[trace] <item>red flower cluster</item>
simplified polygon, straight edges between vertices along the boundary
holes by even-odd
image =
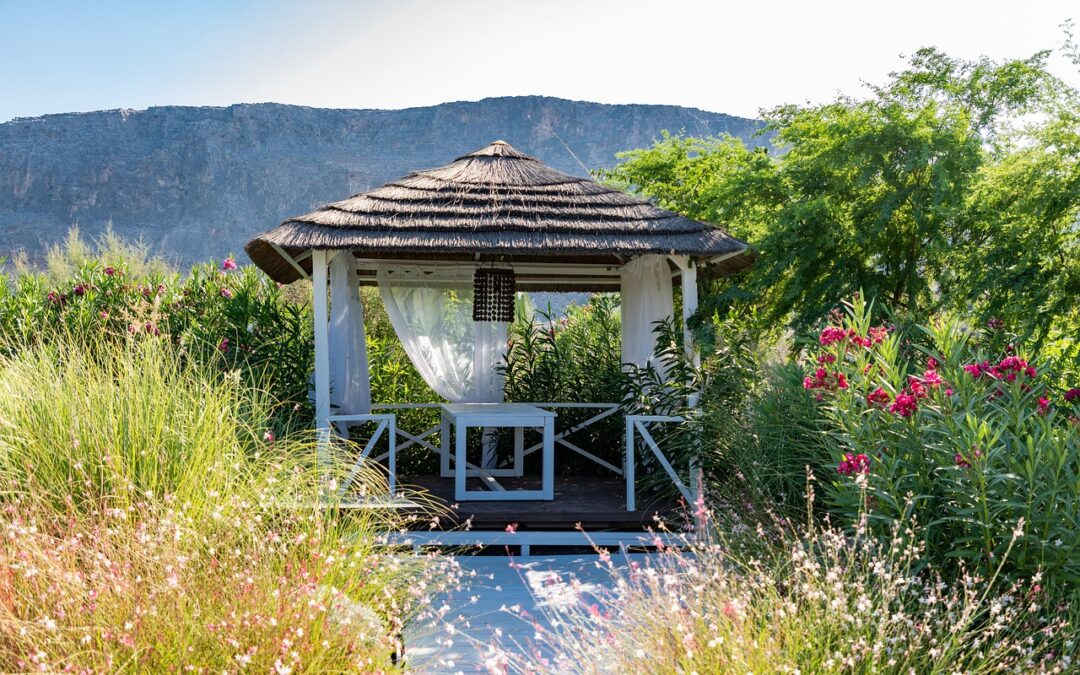
[[[804,378],[803,385],[805,390],[820,389],[839,389],[843,390],[848,388],[848,383],[845,374],[841,372],[831,373],[820,367],[815,370],[813,377],[809,376]]]
[[[896,396],[895,400],[889,408],[889,411],[901,417],[909,417],[915,413],[918,407],[918,399],[915,394],[901,393]]]
[[[223,260],[222,267],[223,271],[233,271],[237,269],[237,264],[234,258],[230,257]]]
[[[869,473],[870,458],[865,454],[861,454],[846,453],[843,459],[837,467],[837,472],[843,475],[861,474],[865,474]]]
[[[838,326],[827,326],[820,334],[819,341],[822,346],[827,346],[845,339],[850,339],[853,343],[865,348],[869,348],[882,342],[887,335],[888,329],[882,326],[869,328],[867,336],[862,336],[853,328],[847,330]]]
[[[1037,377],[1037,370],[1026,361],[1014,355],[1010,355],[1003,359],[996,366],[988,361],[963,365],[963,370],[977,380],[984,375],[993,379],[1014,382],[1021,374],[1031,378]]]
[[[1064,400],[1070,403],[1080,401],[1080,388],[1070,388],[1064,395]]]
[[[877,389],[867,395],[866,400],[869,405],[876,405],[882,407],[882,408],[891,401],[891,395],[881,387],[878,387]]]

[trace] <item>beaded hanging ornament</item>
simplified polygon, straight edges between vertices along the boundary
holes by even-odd
[[[514,320],[515,300],[515,275],[513,269],[477,269],[474,274],[473,301],[473,321],[495,321],[509,323]]]

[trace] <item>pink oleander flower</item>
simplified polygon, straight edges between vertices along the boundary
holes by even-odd
[[[1004,321],[1000,318],[996,317],[992,317],[988,320],[987,324],[990,329],[996,330],[1001,329],[1004,325]]]
[[[865,348],[869,348],[873,346],[873,341],[871,338],[862,336],[858,334],[852,329],[849,333],[850,340],[855,344]]]
[[[1045,415],[1049,411],[1050,401],[1045,397],[1039,397],[1038,402],[1037,400],[1038,411],[1040,415]]]
[[[888,336],[889,329],[883,326],[879,326],[875,327],[871,327],[868,331],[869,338],[873,341],[874,344],[880,344]]]
[[[911,394],[916,398],[924,398],[928,395],[928,391],[922,382],[914,376],[910,376],[910,379],[908,387]]]
[[[929,371],[936,371],[939,366],[939,362],[932,356],[927,358],[926,369]]]
[[[99,315],[102,320],[106,320],[110,317],[108,312],[103,310],[99,314]]]
[[[918,407],[917,396],[906,393],[899,393],[889,408],[890,412],[901,417],[910,417],[915,413]]]
[[[866,400],[869,405],[875,405],[883,408],[887,404],[891,402],[891,396],[887,391],[880,387],[877,388],[877,389],[867,395]]]
[[[822,365],[832,363],[836,361],[835,355],[828,353],[823,353],[817,357],[817,362]]]
[[[970,468],[971,464],[965,460],[962,454],[956,452],[954,459],[956,466],[963,468]]]
[[[237,263],[233,257],[229,257],[224,260],[222,264],[222,269],[225,271],[233,271],[237,269]]]
[[[263,436],[263,440],[269,444],[273,444],[275,440],[275,436],[272,430],[267,430]]]
[[[982,373],[982,368],[981,364],[977,363],[973,363],[971,364],[966,364],[962,366],[962,369],[974,378],[977,379],[981,377]]]
[[[826,346],[844,340],[847,336],[847,334],[842,327],[829,326],[823,329],[819,337],[819,341],[822,346]]]
[[[73,287],[72,291],[75,295],[80,296],[84,295],[86,291],[86,286],[82,284],[77,284]]]
[[[1080,401],[1080,388],[1072,388],[1065,392],[1064,397],[1064,401],[1071,403],[1075,401]]]
[[[218,346],[219,351],[223,353],[227,353],[229,349],[229,338],[223,338],[220,342]]]
[[[115,276],[116,272],[115,268],[108,266],[109,267],[105,267],[103,271],[105,275],[110,277]]]
[[[232,299],[234,296],[233,292],[227,287],[223,287],[220,291],[221,296],[226,299]]]
[[[926,371],[923,376],[923,382],[928,386],[932,388],[936,388],[946,383],[936,371],[931,369]]]
[[[144,328],[145,332],[155,335],[155,336],[160,335],[160,331],[158,327],[152,322],[145,322]]]
[[[843,475],[861,474],[865,474],[869,473],[870,460],[867,455],[860,453],[861,454],[846,453],[843,459],[837,467],[837,472]]]
[[[62,304],[62,296],[55,291],[49,291],[46,297],[47,301],[53,304]]]
[[[167,290],[165,285],[160,283],[159,283],[156,288],[156,293],[160,295],[160,294],[164,294]]]

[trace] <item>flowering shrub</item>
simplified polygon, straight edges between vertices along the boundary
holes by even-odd
[[[931,326],[896,332],[870,323],[869,307],[857,298],[837,323],[821,331],[819,351],[813,356],[819,372],[806,380],[831,428],[830,434],[840,458],[829,495],[831,507],[851,518],[866,509],[873,523],[886,527],[914,512],[925,525],[921,532],[932,560],[965,560],[970,566],[992,567],[1010,545],[1015,546],[1006,571],[1011,575],[1031,576],[1042,570],[1056,584],[1080,582],[1080,400],[1068,390],[1059,390],[1021,346],[1007,345],[1001,353],[988,353],[980,345],[980,333],[951,318]],[[1013,531],[1021,520],[1027,524],[1022,535],[1013,542]]]
[[[870,536],[864,519],[852,531],[809,525],[801,531],[782,531],[775,541],[767,530],[745,526],[741,536],[708,543],[690,543],[685,550],[663,549],[655,555],[623,557],[601,554],[599,564],[613,576],[608,594],[592,585],[568,584],[580,592],[577,603],[551,610],[553,630],[537,627],[536,646],[520,654],[509,642],[497,645],[487,654],[490,672],[668,673],[936,673],[983,672],[1064,673],[1075,667],[1071,629],[1036,579],[1019,580],[999,591],[991,578],[969,572],[949,582],[927,567],[921,545],[903,545],[919,536],[908,524],[897,524],[884,540]],[[738,552],[741,538],[776,543],[775,557],[749,558]]]
[[[282,289],[253,267],[239,268],[233,258],[197,266],[186,277],[157,268],[140,276],[128,268],[141,269],[139,262],[80,255],[76,264],[61,264],[65,276],[26,271],[0,284],[0,353],[13,353],[32,343],[65,338],[82,340],[88,348],[147,335],[167,335],[182,348],[185,358],[240,372],[247,382],[273,392],[286,412],[296,404],[306,405],[309,377],[313,360],[312,321],[308,307],[285,300]]]
[[[320,508],[313,446],[302,437],[279,438],[266,427],[270,405],[263,393],[232,378],[216,378],[178,357],[169,342],[162,338],[120,343],[92,354],[77,343],[42,344],[0,362],[0,530],[0,671],[105,672],[253,671],[282,673],[390,670],[403,623],[455,578],[454,568],[421,558],[391,555],[376,543],[381,532],[405,525],[387,511],[337,518]],[[378,475],[364,471],[358,481],[369,490],[385,489]]]

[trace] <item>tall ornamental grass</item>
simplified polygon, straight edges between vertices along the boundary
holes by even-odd
[[[627,560],[601,553],[597,564],[611,575],[610,591],[582,588],[581,600],[567,609],[553,610],[550,630],[536,623],[536,634],[521,651],[507,638],[487,653],[490,672],[558,673],[920,673],[1075,673],[1075,646],[1069,624],[1036,579],[1017,581],[1003,589],[993,579],[969,572],[952,581],[940,577],[927,564],[912,523],[900,523],[885,541],[871,535],[863,518],[852,530],[817,525],[812,517],[805,527],[774,532],[749,527],[741,536],[755,543],[751,548],[729,538],[690,544],[681,550],[663,548],[655,555]],[[776,545],[766,558],[754,558],[740,552],[757,547],[762,539]]]
[[[274,401],[230,375],[184,361],[164,338],[142,335],[101,349],[59,340],[0,360],[0,671],[156,672],[253,670],[259,672],[383,671],[390,668],[404,621],[425,609],[426,599],[455,580],[452,570],[421,558],[396,555],[378,544],[378,532],[401,525],[388,512],[329,513],[321,507],[311,439],[300,436],[276,439],[265,423]],[[379,475],[364,471],[359,478],[363,490],[386,490]]]

